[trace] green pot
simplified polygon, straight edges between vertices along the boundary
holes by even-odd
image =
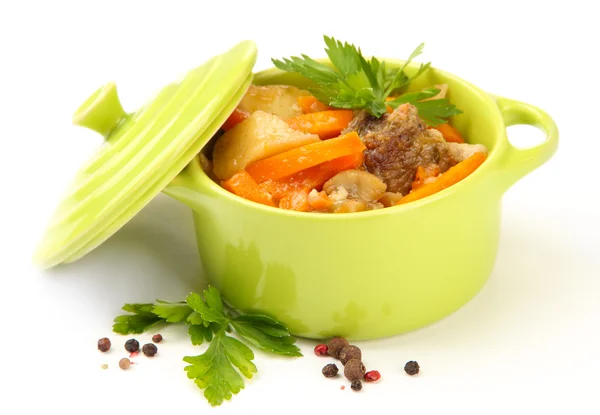
[[[312,338],[324,338],[337,334],[354,340],[377,338],[399,334],[428,325],[452,313],[466,303],[483,287],[493,268],[498,249],[502,195],[512,184],[547,161],[557,149],[558,133],[555,123],[545,112],[530,105],[489,94],[448,73],[432,68],[412,86],[414,90],[440,83],[449,84],[450,100],[465,112],[452,122],[470,142],[485,144],[489,150],[488,159],[468,178],[437,194],[406,205],[352,214],[312,214],[275,209],[251,202],[231,194],[209,178],[195,160],[165,189],[165,193],[185,203],[193,209],[199,254],[207,277],[222,293],[230,304],[242,310],[268,313],[285,323],[294,335]],[[507,140],[506,127],[515,124],[528,124],[541,128],[547,135],[545,142],[528,149],[515,148]],[[288,84],[306,88],[307,82],[301,77],[274,69],[256,73],[253,82],[259,84]],[[401,61],[386,59],[386,63],[399,65]]]
[[[502,195],[512,184],[548,160],[556,150],[558,139],[557,127],[546,113],[529,105],[491,95],[450,74],[432,68],[410,85],[414,91],[439,83],[449,84],[450,100],[465,112],[451,121],[471,143],[483,143],[489,150],[489,157],[470,177],[433,196],[400,206],[352,214],[321,214],[286,211],[250,202],[224,190],[200,169],[197,155],[239,103],[251,81],[258,84],[290,84],[302,87],[311,86],[302,77],[272,69],[252,75],[257,50],[254,43],[247,40],[196,68],[163,89],[139,111],[127,114],[119,103],[115,84],[109,83],[94,93],[75,113],[73,123],[96,130],[107,140],[98,153],[81,169],[58,208],[34,257],[39,266],[49,267],[78,260],[110,237],[162,191],[193,208],[198,248],[205,274],[232,306],[243,310],[267,313],[284,322],[295,335],[317,338],[339,335],[354,339],[370,339],[398,334],[430,324],[460,308],[481,289],[493,269],[498,247]],[[506,138],[506,125],[533,124],[546,132],[545,142],[528,149],[515,149]],[[386,59],[387,65],[398,65],[403,62]],[[418,69],[416,65],[408,66],[409,75]]]

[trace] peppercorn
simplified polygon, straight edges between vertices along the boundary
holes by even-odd
[[[350,359],[346,364],[344,370],[344,374],[347,379],[351,381],[363,379],[366,369],[363,363],[358,359]]]
[[[156,354],[158,350],[156,346],[154,344],[150,343],[146,344],[142,347],[142,352],[148,357],[152,357]]]
[[[133,339],[128,339],[125,344],[125,348],[128,352],[133,353],[138,351],[139,349],[139,343],[137,340]]]
[[[420,370],[420,368],[419,364],[415,361],[410,361],[408,362],[407,362],[404,368],[405,372],[410,375],[412,376],[418,374]]]
[[[355,380],[351,382],[351,389],[355,391],[360,391],[362,388],[362,384],[360,380]]]
[[[119,362],[119,366],[122,370],[126,370],[130,368],[131,362],[128,358],[122,358]]]
[[[339,352],[340,352],[342,348],[349,345],[348,341],[345,339],[341,337],[333,337],[328,343],[328,351],[329,355],[335,358],[339,358]]]
[[[360,360],[362,359],[362,355],[361,351],[358,347],[353,345],[349,345],[341,349],[339,353],[339,358],[341,362],[345,365],[348,361],[352,359],[356,359]]]
[[[322,368],[322,374],[326,377],[331,378],[337,376],[337,375],[339,371],[338,367],[334,364],[328,364]]]
[[[100,350],[102,352],[107,352],[111,347],[111,343],[109,339],[105,337],[98,340],[98,345],[97,343],[98,350]]]
[[[379,380],[381,377],[380,373],[376,370],[372,370],[364,374],[364,380],[367,382],[373,382]]]
[[[152,341],[155,343],[160,343],[162,340],[163,339],[161,334],[155,334],[154,336],[153,334]]]
[[[319,345],[315,346],[314,351],[315,355],[320,356],[324,356],[328,355],[328,346],[324,344],[317,344]]]

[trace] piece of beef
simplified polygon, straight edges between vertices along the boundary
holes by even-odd
[[[411,184],[415,177],[418,165],[425,167],[437,164],[442,174],[458,162],[449,150],[448,145],[438,131],[433,129],[428,129],[418,116],[417,108],[409,104],[403,104],[390,113],[378,118],[374,117],[363,111],[357,114],[348,127],[345,132],[356,131],[363,140],[366,147],[365,153],[365,165],[368,171],[376,175],[386,183],[388,192],[395,192],[406,194],[411,190]]]

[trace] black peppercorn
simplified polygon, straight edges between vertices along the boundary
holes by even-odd
[[[322,368],[322,374],[326,377],[331,378],[337,376],[337,375],[339,371],[338,367],[334,364],[328,364]]]
[[[362,388],[362,384],[360,380],[355,380],[351,382],[351,389],[355,391],[360,391]]]
[[[407,362],[404,368],[405,372],[411,376],[415,375],[419,373],[420,368],[419,364],[415,361],[411,361]]]
[[[161,334],[155,334],[154,336],[153,334],[152,341],[155,343],[160,343],[162,340],[163,339]]]
[[[139,349],[139,343],[137,340],[133,339],[128,339],[125,344],[125,348],[128,352],[133,353],[138,351]]]
[[[339,358],[339,353],[343,347],[350,345],[346,339],[339,337],[334,337],[329,341],[328,346],[328,351],[329,355],[335,358]]]
[[[111,347],[111,343],[109,339],[107,338],[102,338],[98,340],[98,345],[97,343],[98,350],[100,350],[102,352],[107,352]]]
[[[347,379],[351,381],[359,380],[363,379],[366,372],[366,369],[364,365],[360,360],[356,359],[350,359],[346,364],[344,370],[344,374]]]
[[[362,355],[361,351],[358,347],[353,345],[348,345],[350,346],[346,346],[340,350],[339,354],[339,358],[341,362],[345,365],[348,361],[352,359],[356,359],[360,360],[362,359]]]
[[[150,343],[143,345],[142,350],[143,354],[147,356],[148,357],[153,357],[157,352],[158,351],[156,346],[154,344]]]

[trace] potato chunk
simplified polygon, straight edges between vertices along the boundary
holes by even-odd
[[[219,179],[226,180],[238,171],[246,168],[249,164],[267,157],[307,144],[320,141],[317,135],[304,133],[290,128],[288,124],[278,116],[261,111],[252,112],[250,117],[238,124],[233,128],[225,133],[217,140],[213,153],[213,169],[215,174]]]
[[[259,110],[276,115],[286,120],[302,113],[301,109],[297,103],[297,97],[301,96],[310,95],[310,93],[293,86],[281,85],[275,85],[259,86],[251,85],[239,104],[238,108],[245,111],[252,113]]]
[[[448,143],[448,147],[450,155],[455,159],[457,163],[467,159],[476,153],[480,152],[486,154],[488,153],[487,149],[484,145],[480,144],[456,143],[450,142],[452,143]]]

